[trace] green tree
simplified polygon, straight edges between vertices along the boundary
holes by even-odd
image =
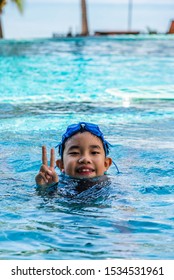
[[[3,10],[8,1],[6,0],[0,0],[0,39],[4,38],[3,37],[2,19],[1,21]],[[23,13],[24,5],[24,0],[11,0],[12,3],[13,1],[16,5],[18,9],[21,13]]]

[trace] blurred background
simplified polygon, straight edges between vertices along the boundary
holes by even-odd
[[[61,36],[71,32],[73,36],[81,32],[81,0],[32,0],[18,1],[8,0],[2,12],[1,17],[2,25],[5,39],[32,38],[39,38],[52,37],[53,33],[55,33]],[[89,31],[91,35],[97,30],[126,30],[128,29],[137,30],[141,32],[152,32],[164,33],[168,31],[170,22],[174,17],[174,0],[86,0]],[[23,2],[23,11],[21,14],[16,6],[16,2]]]

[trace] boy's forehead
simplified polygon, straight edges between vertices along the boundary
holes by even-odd
[[[102,140],[98,137],[89,132],[86,132],[86,131],[82,133],[80,132],[72,136],[66,141],[65,146],[66,148],[66,146],[77,145],[89,144],[90,145],[95,145],[103,147],[103,145]]]

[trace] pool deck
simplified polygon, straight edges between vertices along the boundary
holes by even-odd
[[[140,31],[95,31],[94,34],[95,36],[99,36],[114,35],[136,35],[140,34]]]
[[[71,32],[65,35],[61,35],[57,33],[53,33],[53,38],[66,37],[90,37],[101,36],[118,35],[134,35],[145,34],[145,33],[137,30],[126,30],[128,31],[122,30],[110,30],[102,31],[96,30],[98,31],[94,31],[94,35],[89,35],[91,34],[86,35],[86,36],[82,34],[76,34],[75,36],[71,34]],[[165,35],[170,34],[174,34],[174,20],[171,20],[169,27],[167,32],[164,33],[160,33],[156,31],[150,30],[146,33],[152,35],[155,34],[161,34]]]

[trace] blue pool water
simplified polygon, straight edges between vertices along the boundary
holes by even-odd
[[[174,259],[174,227],[174,105],[174,37],[162,35],[154,36],[141,35],[137,37],[88,38],[54,39],[20,41],[0,40],[0,168],[1,172],[0,189],[0,259],[109,259],[113,258],[130,259]],[[114,166],[110,168],[108,175],[109,183],[95,186],[81,192],[74,192],[73,181],[55,196],[45,195],[36,191],[34,178],[39,169],[41,161],[41,147],[44,143],[49,149],[57,144],[67,125],[81,120],[95,122],[101,127],[107,140],[113,144],[111,155],[120,169],[120,174],[116,174]]]

